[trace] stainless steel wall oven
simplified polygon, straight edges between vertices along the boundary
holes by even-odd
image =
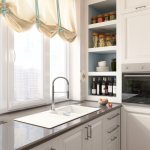
[[[122,66],[122,96],[123,102],[132,103],[142,104],[146,104],[150,105],[150,64],[127,64]]]

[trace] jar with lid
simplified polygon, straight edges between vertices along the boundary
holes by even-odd
[[[97,17],[92,17],[91,22],[92,24],[97,23]]]
[[[116,34],[112,34],[112,44],[115,45],[116,45]]]
[[[114,11],[115,12],[110,12],[109,15],[109,20],[115,20],[116,18],[116,12]]]
[[[100,47],[104,47],[105,45],[105,35],[103,34],[99,34],[99,42],[98,46]]]
[[[92,34],[93,46],[94,48],[98,47],[98,33],[94,32]]]
[[[106,37],[106,41],[105,39],[106,45],[107,46],[112,46],[113,45],[112,42],[112,35],[111,34],[107,34]]]
[[[109,21],[109,13],[105,13],[104,16],[104,21]]]
[[[104,16],[105,15],[101,14],[97,16],[97,22],[99,23],[104,22]]]

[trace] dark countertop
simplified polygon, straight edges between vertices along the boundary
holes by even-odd
[[[0,125],[0,150],[27,150],[45,142],[64,133],[65,132],[70,130],[87,122],[94,119],[111,111],[121,107],[121,104],[113,104],[113,106],[112,108],[104,107],[99,107],[98,103],[97,102],[87,101],[81,101],[83,102],[77,101],[71,101],[69,102],[65,102],[57,104],[56,107],[62,106],[70,104],[75,104],[84,106],[88,106],[92,107],[99,108],[99,110],[90,114],[87,115],[66,123],[57,127],[50,129],[48,129],[32,125],[15,121],[13,121],[13,120],[15,117],[14,116],[7,123],[3,124]],[[50,110],[48,109],[50,108],[46,106],[39,110],[34,112],[35,113],[42,111]],[[33,112],[32,113],[28,113],[28,115],[31,114],[33,114]],[[22,112],[18,112],[19,115]],[[18,117],[16,114],[16,119]],[[8,114],[11,115],[13,114]]]

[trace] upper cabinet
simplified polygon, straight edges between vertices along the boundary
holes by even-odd
[[[121,11],[122,13],[126,13],[130,12],[137,11],[145,9],[150,8],[150,0],[122,0],[121,3],[122,3],[121,6]]]
[[[150,62],[150,44],[149,40],[150,30],[150,22],[148,18],[150,18],[150,9],[146,9],[148,10],[141,11],[123,15],[122,17],[123,29],[122,27],[123,41],[123,54],[123,62],[126,63],[145,63]]]

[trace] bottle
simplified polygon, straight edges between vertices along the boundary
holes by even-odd
[[[108,90],[108,85],[107,76],[105,79],[105,95],[109,95]]]
[[[97,88],[97,95],[101,95],[101,79],[102,78],[98,77]]]
[[[108,95],[108,89],[107,78],[105,77],[103,77],[102,88],[102,95]]]
[[[95,77],[93,77],[91,90],[92,95],[96,95],[97,92],[95,91],[97,91],[96,86],[96,81]]]
[[[108,95],[113,96],[113,86],[112,77],[108,77]]]
[[[116,77],[114,77],[113,86],[113,95],[116,96]]]

